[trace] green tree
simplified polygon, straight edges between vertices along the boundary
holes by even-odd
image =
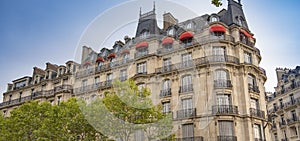
[[[163,114],[161,111],[161,105],[154,105],[149,97],[151,94],[150,90],[146,88],[139,90],[135,82],[131,80],[128,80],[123,82],[117,81],[113,82],[114,89],[105,92],[105,97],[102,99],[98,99],[92,102],[89,106],[85,107],[84,114],[90,122],[97,129],[101,130],[102,133],[112,137],[121,139],[123,141],[128,141],[137,130],[143,131],[148,139],[151,140],[165,137],[171,133],[172,127],[172,119],[170,115]]]
[[[211,3],[217,7],[222,6],[222,0],[211,0]]]

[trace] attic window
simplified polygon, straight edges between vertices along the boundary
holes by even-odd
[[[149,31],[145,30],[144,29],[141,33],[140,37],[143,39],[147,38],[150,34]]]
[[[211,16],[211,22],[218,22],[219,21],[217,17],[213,16],[212,18]]]
[[[167,33],[169,36],[174,36],[174,29],[172,28],[168,30]]]
[[[192,29],[192,23],[191,22],[186,25],[186,29]]]

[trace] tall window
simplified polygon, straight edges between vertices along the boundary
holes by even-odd
[[[115,64],[115,60],[117,60],[113,57],[111,57],[110,60],[110,67],[113,67]]]
[[[297,115],[295,110],[291,111],[292,120],[295,121],[297,121],[298,120]]]
[[[185,124],[183,125],[182,126],[182,137],[187,140],[190,140],[188,139],[194,137],[194,124]]]
[[[217,105],[221,105],[219,106],[224,105],[231,105],[231,99],[229,94],[218,94],[217,97]]]
[[[94,84],[98,84],[100,81],[100,77],[98,76],[97,75],[94,79]]]
[[[181,105],[183,110],[188,110],[193,108],[193,103],[191,98],[187,98],[189,99],[182,99],[182,105]]]
[[[184,54],[183,53],[182,58],[183,67],[188,67],[192,65],[192,54],[190,53],[186,53],[188,54]]]
[[[108,81],[112,81],[113,77],[113,75],[114,74],[111,73],[107,74],[106,80]]]
[[[290,94],[289,96],[291,104],[294,104],[295,102],[294,94]]]
[[[60,105],[62,96],[58,96],[57,99],[57,105]]]
[[[213,16],[212,18],[211,16],[211,22],[217,22],[218,20],[218,18]]]
[[[175,32],[174,28],[172,28],[168,30],[167,33],[169,36],[174,36]]]
[[[82,80],[81,85],[81,90],[84,91],[87,89],[87,80],[85,79],[86,80]]]
[[[192,25],[193,26],[191,22],[186,25],[186,29],[192,29]]]
[[[164,71],[171,71],[171,67],[172,63],[171,62],[171,58],[167,58],[163,60],[163,67]]]
[[[137,73],[140,74],[146,74],[147,72],[147,67],[146,62],[142,62],[144,63],[138,63],[137,66]]]
[[[225,87],[230,86],[231,83],[229,82],[230,78],[229,80],[229,75],[227,71],[222,69],[218,69],[220,70],[216,70],[214,75],[215,75],[214,79],[215,87]]]
[[[254,127],[254,135],[255,139],[262,139],[261,126],[258,124],[254,124],[253,129]]]
[[[248,85],[250,89],[254,89],[255,86],[256,88],[256,79],[254,75],[250,74],[248,74]]]
[[[120,81],[125,81],[127,78],[127,71],[128,70],[124,69],[120,71]]]
[[[170,81],[171,80],[167,79],[163,81],[163,90],[165,91],[169,91],[170,87]]]
[[[218,122],[219,128],[219,134],[220,138],[222,138],[230,137],[234,136],[234,128],[233,121],[220,121]],[[224,139],[220,139],[222,140]]]
[[[244,63],[247,64],[252,64],[252,58],[251,55],[252,57],[251,53],[245,52],[244,53]]]
[[[284,107],[283,100],[284,99],[279,99],[279,103],[281,109],[282,108]]]
[[[225,47],[213,47],[213,55],[214,57],[212,61],[214,62],[218,61],[217,62],[221,61],[225,61],[225,57],[226,53]]]
[[[145,84],[143,83],[137,85],[139,94],[140,97],[144,96],[143,95],[143,88],[145,88]]]
[[[123,63],[126,63],[129,59],[129,54],[128,53],[124,53],[123,56]]]
[[[256,109],[259,110],[260,108],[259,107],[259,103],[257,99],[255,99],[251,98],[250,101],[250,108]]]
[[[171,107],[169,100],[168,102],[166,102],[162,103],[163,109],[163,113],[169,113],[171,110],[170,111]]]
[[[146,47],[142,47],[138,48],[137,49],[136,57],[140,57],[144,56],[148,54],[148,47],[144,46]]]
[[[180,92],[188,92],[193,91],[192,76],[190,75],[186,75],[182,77],[181,86],[181,88]]]

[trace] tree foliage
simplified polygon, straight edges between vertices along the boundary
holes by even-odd
[[[222,5],[222,0],[212,0],[211,3],[217,7],[223,6]]]
[[[105,97],[102,99],[98,99],[94,101],[83,110],[88,120],[95,128],[100,130],[104,134],[114,138],[115,139],[120,139],[124,141],[132,140],[131,139],[136,131],[143,131],[148,140],[152,140],[162,138],[164,138],[170,134],[172,129],[172,120],[170,114],[163,114],[161,109],[161,105],[154,105],[150,97],[151,93],[149,89],[145,88],[139,90],[137,86],[134,81],[130,80],[124,82],[116,81],[114,83],[114,89],[109,91],[105,91]]]
[[[100,134],[89,124],[80,110],[75,98],[72,98],[67,101],[62,103],[58,106],[52,106],[49,102],[44,102],[40,103],[36,101],[31,101],[22,105],[18,108],[12,111],[10,116],[4,119],[1,115],[0,122],[0,140],[46,140],[83,140],[96,140]]]

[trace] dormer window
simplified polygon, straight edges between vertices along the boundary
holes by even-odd
[[[174,42],[173,38],[169,37],[167,37],[163,39],[162,42],[162,46],[163,46],[165,50],[171,50],[173,47],[173,40]]]
[[[174,28],[172,28],[167,31],[167,35],[172,36],[174,36],[175,32]]]
[[[148,30],[143,30],[141,33],[140,38],[144,39],[148,37],[150,34]]]
[[[184,32],[184,33],[180,35],[179,39],[181,40],[183,48],[184,47],[186,47],[192,45],[193,37],[193,33],[189,32]]]
[[[185,28],[188,29],[192,29],[192,22],[191,22],[187,24]]]
[[[218,22],[220,20],[216,17],[215,16],[211,17],[211,22]]]

